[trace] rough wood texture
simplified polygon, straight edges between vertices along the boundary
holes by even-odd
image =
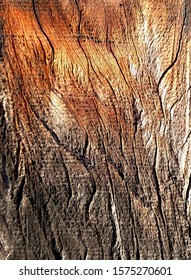
[[[191,132],[190,87],[191,73],[190,69],[191,57],[191,2],[186,0],[41,0],[4,0],[0,5],[0,30],[1,34],[0,47],[0,192],[0,259],[191,259],[191,253],[191,201]]]

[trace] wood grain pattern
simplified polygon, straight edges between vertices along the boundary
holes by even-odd
[[[0,47],[0,133],[0,259],[191,259],[191,222],[190,218],[191,178],[190,67],[191,42],[190,37],[191,19],[190,15],[191,5],[188,0],[120,0],[63,0],[24,0],[6,0],[0,3],[0,30],[1,34]]]

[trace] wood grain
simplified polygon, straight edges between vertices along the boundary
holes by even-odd
[[[191,47],[190,34],[191,21],[190,12],[191,6],[190,1],[176,0],[120,0],[64,0],[27,0],[23,1],[6,0],[0,3],[0,78],[0,259],[179,259],[191,259],[191,229],[190,225],[191,175],[190,60]]]

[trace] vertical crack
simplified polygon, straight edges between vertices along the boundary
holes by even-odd
[[[164,78],[167,74],[168,72],[175,64],[177,62],[181,47],[182,40],[183,36],[183,32],[187,16],[186,9],[187,8],[185,8],[183,21],[180,33],[180,35],[178,43],[178,47],[175,58],[174,59],[172,62],[165,70],[162,74],[158,82],[157,87],[157,93],[159,93],[159,88]]]
[[[157,175],[157,170],[156,172],[157,168],[156,166],[157,162],[157,156],[158,150],[156,145],[156,149],[154,161],[154,166],[152,170],[153,177],[155,184],[157,197],[158,199],[158,209],[162,219],[163,225],[165,225],[165,222],[162,209],[162,200],[160,192],[160,186]]]
[[[187,216],[189,214],[189,210],[188,206],[190,205],[190,201],[191,197],[190,198],[191,194],[191,176],[190,174],[189,179],[188,186],[186,191],[185,204],[185,212]]]
[[[15,179],[18,179],[19,170],[20,158],[21,145],[21,141],[19,138],[18,143],[18,145],[16,153],[16,159],[14,171]]]
[[[52,236],[51,245],[52,252],[55,258],[55,260],[62,260],[62,255],[61,252],[62,254],[62,249],[60,250],[58,250],[55,238],[53,237]]]
[[[18,211],[19,210],[23,197],[23,192],[25,184],[25,176],[24,176],[21,181],[19,187],[18,192],[17,192],[15,200]]]
[[[3,155],[2,160],[2,169],[1,173],[4,184],[4,186],[8,189],[10,185],[9,180],[9,179],[6,168],[6,160],[7,162],[6,157],[7,156]]]
[[[67,166],[64,161],[62,154],[60,152],[60,154],[62,161],[62,162],[64,169],[67,181],[68,187],[68,197],[67,208],[69,207],[72,196],[72,188],[71,186],[69,172]]]
[[[163,246],[161,233],[160,228],[156,215],[154,215],[155,220],[158,233],[158,237],[160,248],[161,259],[164,260],[163,250]]]
[[[51,65],[53,64],[55,52],[54,47],[50,39],[47,34],[43,28],[41,23],[37,14],[36,3],[35,5],[35,0],[32,0],[32,5],[35,17],[41,31],[47,40],[49,44],[52,51],[52,56],[50,65],[51,63]]]

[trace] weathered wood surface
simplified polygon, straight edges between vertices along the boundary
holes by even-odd
[[[191,18],[191,2],[186,0],[62,0],[22,0],[5,0],[0,3],[1,30],[0,53],[0,209],[0,259],[191,259],[190,201],[191,197],[191,114],[190,106]]]

